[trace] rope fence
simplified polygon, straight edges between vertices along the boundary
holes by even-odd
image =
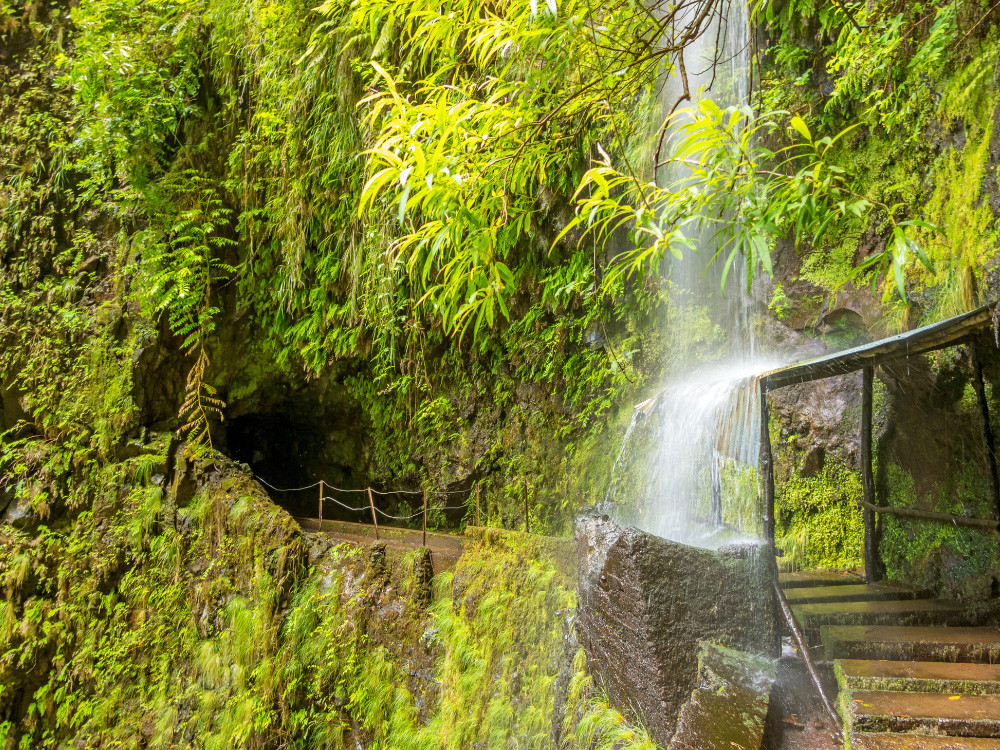
[[[290,488],[278,488],[260,477],[255,476],[256,481],[277,492],[292,492],[312,489],[321,485],[334,491],[345,493],[362,493],[371,492],[382,496],[397,495],[422,495],[425,490],[395,490],[381,491],[369,487],[357,489],[347,489],[335,487],[324,480],[320,480],[306,486]],[[442,495],[470,494],[466,490],[436,490],[433,494]]]
[[[322,529],[324,502],[331,501],[348,512],[370,512],[375,532],[375,539],[379,540],[379,516],[392,521],[409,521],[418,517],[422,517],[423,542],[426,547],[427,519],[429,512],[468,509],[467,504],[436,506],[431,507],[428,502],[429,495],[465,495],[467,500],[471,498],[473,492],[462,490],[443,490],[431,492],[427,490],[398,490],[380,491],[370,487],[355,489],[338,488],[322,480],[301,487],[287,488],[278,487],[257,476],[257,481],[274,492],[299,492],[319,488],[318,507],[318,520]],[[395,495],[415,495],[423,497],[423,509],[409,515],[401,516],[390,514],[375,505],[374,495],[385,497]],[[326,494],[327,490],[342,493],[363,493],[367,495],[368,503],[357,507],[347,504],[334,496]],[[474,492],[476,526],[480,521],[480,489],[477,484]],[[526,530],[529,530],[526,516]]]

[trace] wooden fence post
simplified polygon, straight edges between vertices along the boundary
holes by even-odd
[[[775,550],[775,494],[772,451],[769,430],[769,407],[767,397],[767,391],[761,382],[760,389],[760,438],[759,459],[763,498],[763,520],[765,540],[769,543],[773,553]]]
[[[319,530],[322,531],[323,513],[324,482],[320,479],[319,486],[318,515],[319,525]]]
[[[368,494],[375,533],[375,540],[378,541],[379,539],[379,535],[378,526],[375,508],[373,498],[373,494],[370,485],[367,489]]]
[[[865,575],[867,583],[872,583],[882,578],[879,554],[875,513],[873,509],[876,505],[873,469],[872,434],[873,426],[873,389],[874,369],[871,364],[863,368],[860,459],[862,466],[863,498],[864,552]]]
[[[982,363],[977,354],[974,344],[970,344],[970,349],[974,371],[973,384],[977,399],[981,418],[983,438],[986,450],[989,484],[995,512],[1000,520],[1000,487],[995,450],[995,440],[990,422],[988,402],[986,395]]]
[[[425,488],[423,492],[423,524],[422,545],[426,548],[426,544],[428,501],[427,489]]]

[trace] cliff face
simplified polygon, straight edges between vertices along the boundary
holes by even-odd
[[[825,238],[819,247],[778,243],[773,281],[760,290],[777,322],[766,326],[772,340],[805,343],[809,353],[845,347],[939,320],[996,299],[997,250],[1000,245],[997,180],[1000,163],[1000,69],[997,65],[997,16],[966,5],[928,8],[921,14],[884,2],[848,10],[855,16],[806,12],[792,1],[771,5],[763,40],[769,48],[760,81],[770,103],[801,112],[814,128],[825,124],[831,133],[853,125],[833,147],[838,164],[857,176],[860,193],[891,208],[896,217],[930,223],[914,235],[930,263],[918,262],[913,247],[897,253],[905,295],[863,277],[854,270],[895,241],[884,218]],[[984,518],[997,517],[989,485],[982,416],[975,397],[973,353],[983,365],[992,430],[997,427],[997,355],[992,336],[962,346],[878,368],[875,387],[876,484],[879,503]],[[773,410],[780,420],[771,430],[779,455],[779,533],[785,531],[781,546],[805,564],[838,567],[861,564],[861,524],[855,508],[861,492],[857,469],[860,411],[860,377],[847,376],[773,395]],[[948,595],[978,598],[995,594],[998,576],[996,540],[992,534],[886,515],[882,522],[882,550],[891,576],[929,586]],[[880,33],[886,44],[871,44]]]
[[[0,426],[20,430],[14,437],[56,440],[75,461],[108,461],[146,431],[181,429],[188,442],[221,450],[278,487],[299,487],[322,479],[335,486],[448,490],[471,505],[477,491],[483,513],[496,525],[523,527],[527,508],[532,529],[568,534],[575,512],[602,497],[632,407],[658,387],[684,341],[687,348],[711,350],[721,335],[706,312],[672,322],[663,279],[623,285],[613,296],[596,293],[611,260],[554,239],[574,214],[567,196],[583,161],[533,190],[531,222],[504,252],[515,273],[507,321],[478,338],[452,336],[391,259],[396,228],[357,211],[364,174],[358,157],[370,143],[357,102],[367,81],[342,55],[401,65],[407,50],[393,48],[391,24],[372,44],[343,47],[317,30],[353,24],[331,7],[318,16],[292,2],[268,14],[207,2],[181,3],[4,6],[2,28],[0,252],[2,259]],[[816,131],[861,122],[833,146],[835,164],[854,175],[866,199],[942,229],[916,238],[936,270],[908,258],[901,268],[907,296],[900,298],[890,277],[860,278],[851,270],[884,249],[892,236],[884,220],[847,226],[815,247],[789,239],[774,246],[774,276],[754,285],[767,345],[803,358],[955,313],[989,296],[996,259],[1000,142],[992,17],[917,22],[900,51],[892,99],[873,109],[871,95],[851,88],[865,59],[856,40],[837,41],[837,21],[779,2],[755,22],[767,52],[759,72],[760,107],[782,106],[805,113]],[[786,522],[789,549],[807,527],[835,531],[836,545],[804,555],[809,564],[856,564],[856,523],[849,495],[856,483],[858,387],[848,378],[790,390],[775,399],[789,509]],[[923,470],[906,456],[907,410],[935,406],[966,416],[958,390],[964,364],[931,364],[944,392],[886,371],[880,429],[901,460],[880,464],[882,488],[900,484],[889,477]],[[920,500],[894,494],[893,501],[935,504],[948,481],[937,471],[936,489],[914,477]],[[955,36],[955,51],[929,73],[920,49],[941,49],[944,32]],[[280,496],[293,512],[307,512],[310,498]],[[871,7],[871,34],[885,22],[889,10]],[[803,493],[827,498],[820,504],[794,500]],[[6,501],[15,494],[9,481],[0,488]],[[983,351],[988,380],[995,364]],[[460,510],[441,521],[460,524]]]
[[[589,299],[575,277],[559,277],[566,258],[549,256],[548,246],[564,222],[568,204],[549,191],[539,200],[534,226],[511,251],[519,257],[518,291],[510,300],[512,322],[474,345],[447,335],[430,307],[416,309],[404,274],[387,261],[385,242],[361,231],[357,210],[360,153],[366,145],[351,118],[359,81],[351,69],[331,65],[329,82],[303,81],[310,35],[321,21],[295,2],[234,28],[223,3],[110,5],[78,8],[56,4],[4,6],[0,18],[0,154],[0,257],[2,261],[0,427],[19,429],[15,436],[57,440],[68,452],[107,462],[144,431],[181,429],[190,444],[219,450],[249,464],[275,486],[301,486],[322,478],[334,485],[481,491],[483,510],[497,523],[522,526],[526,493],[534,528],[568,531],[574,509],[598,497],[613,455],[604,434],[616,432],[640,388],[660,372],[655,290],[630,296],[627,306]],[[316,116],[330,117],[324,140],[306,138],[287,102],[304,96]],[[256,58],[233,60],[236,32],[252,34]],[[276,77],[262,79],[247,66],[274,67]],[[298,195],[299,206],[277,205]]]
[[[95,18],[59,5],[0,5],[0,591],[0,747],[112,746],[145,747],[453,747],[545,743],[555,747],[651,747],[650,741],[594,695],[573,632],[573,578],[527,540],[500,534],[470,540],[459,567],[430,588],[420,555],[366,554],[303,535],[286,510],[274,504],[228,452],[280,486],[310,484],[316,477],[353,486],[468,489],[481,482],[483,521],[517,527],[528,490],[533,528],[557,530],[568,523],[577,504],[599,492],[604,431],[621,395],[602,393],[630,377],[610,373],[605,327],[570,288],[558,303],[542,303],[531,279],[517,302],[522,325],[474,350],[439,333],[418,339],[420,320],[403,316],[390,298],[364,300],[356,317],[336,318],[352,292],[313,254],[300,285],[310,289],[294,310],[267,301],[281,266],[229,212],[260,210],[235,185],[224,185],[224,149],[233,159],[248,101],[218,118],[222,68],[207,73],[206,11],[221,35],[223,7],[168,4],[102,7],[117,37],[109,47]],[[288,4],[269,23],[303,47],[317,21],[309,8]],[[609,325],[618,342],[639,340],[643,312]],[[73,84],[67,70],[96,49],[95,65]],[[255,282],[236,285],[232,268],[260,262]],[[200,302],[175,314],[162,304],[170,295]],[[326,262],[339,263],[350,237],[335,242]],[[293,333],[315,313],[330,317],[317,328]],[[107,100],[109,76],[118,77],[115,102]],[[100,99],[106,116],[82,112]],[[278,50],[298,59],[305,49]]]

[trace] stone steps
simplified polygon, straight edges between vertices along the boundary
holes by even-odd
[[[929,735],[852,733],[850,737],[850,750],[998,750],[1000,745],[994,738],[979,738],[953,737]]]
[[[1000,697],[996,695],[977,695],[895,692],[850,691],[841,695],[842,710],[849,732],[930,734],[985,738],[1000,738]],[[1000,739],[993,742],[1000,748]]]
[[[863,584],[864,580],[856,575],[842,571],[801,571],[779,574],[779,585],[787,592],[792,589],[822,586],[845,585],[852,585]]]
[[[834,666],[840,688],[839,704],[852,750],[987,750],[1000,750],[1000,664],[994,663],[1000,649],[1000,631],[988,628],[892,626],[830,626],[822,629],[827,655],[839,657]]]
[[[822,637],[826,659],[865,659],[981,663],[1000,663],[1000,630],[974,627],[892,626],[834,626],[822,627]]]
[[[960,603],[928,599],[926,593],[901,583],[883,582],[866,585],[826,570],[810,576],[805,574],[782,582],[786,596],[808,639],[815,642],[820,634],[824,658],[834,660],[834,670],[840,690],[838,700],[847,735],[846,747],[856,750],[1000,750],[1000,630],[970,626],[984,619]]]
[[[1000,665],[987,664],[847,659],[836,661],[836,673],[841,690],[852,691],[876,691],[938,693],[973,695],[1000,695]]]
[[[827,586],[815,586],[785,589],[786,598],[791,605],[822,603],[920,599],[930,597],[929,592],[904,584],[889,582],[879,582],[872,584],[843,584]]]
[[[965,623],[968,617],[966,608],[960,605],[931,599],[918,600],[904,600],[837,602],[793,605],[792,610],[810,639],[817,642],[821,626],[828,625],[949,625]]]

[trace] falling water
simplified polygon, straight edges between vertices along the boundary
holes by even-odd
[[[621,520],[655,534],[691,545],[714,548],[722,544],[761,535],[756,470],[760,428],[758,374],[773,365],[757,359],[741,362],[728,361],[706,366],[671,380],[655,399],[637,409],[615,466],[613,484],[609,493],[619,504],[617,514]]]
[[[620,519],[650,532],[688,544],[714,548],[731,541],[761,534],[756,470],[760,425],[758,375],[782,363],[760,357],[754,334],[752,300],[747,290],[745,264],[737,262],[730,271],[724,293],[721,288],[722,263],[710,261],[716,250],[706,232],[700,241],[699,252],[671,262],[665,271],[669,279],[670,312],[664,323],[674,375],[655,397],[638,406],[615,465],[609,494]],[[741,0],[725,1],[711,28],[684,51],[691,95],[710,97],[722,107],[745,104],[749,93],[749,24],[746,7]],[[684,88],[676,77],[669,78],[661,88],[662,111],[669,111]]]
[[[721,291],[724,255],[712,261],[717,249],[712,241],[710,228],[705,228],[696,240],[700,250],[696,253],[686,253],[683,259],[670,259],[671,306],[676,318],[688,320],[692,307],[707,306],[712,312],[712,320],[726,335],[726,343],[716,354],[728,356],[737,361],[750,359],[756,351],[751,300],[746,288],[747,277],[745,263],[735,262],[727,277],[725,294]],[[717,12],[706,32],[689,44],[684,52],[688,89],[695,102],[681,102],[681,107],[690,106],[702,98],[711,99],[722,108],[748,104],[750,86],[749,21],[746,0],[723,0],[716,6]],[[684,90],[679,74],[679,66],[675,63],[660,89],[660,109],[665,114],[676,105]],[[684,174],[676,174],[676,165],[661,165],[657,173],[659,184],[669,184],[671,180],[683,179]],[[691,18],[702,10],[698,2],[686,11]]]

